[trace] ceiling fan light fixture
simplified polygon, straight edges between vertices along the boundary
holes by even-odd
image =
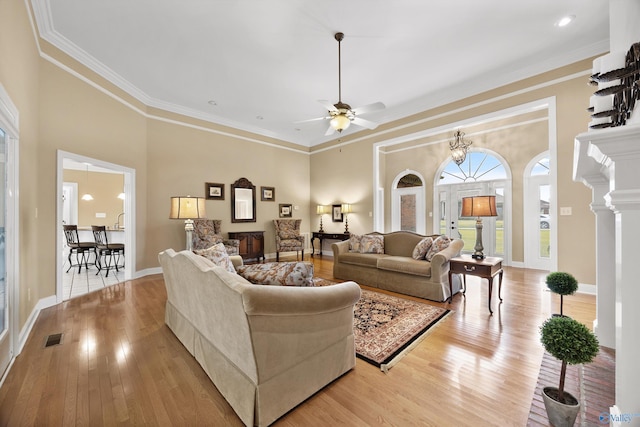
[[[349,127],[351,123],[351,121],[346,115],[342,114],[337,114],[339,115],[335,115],[330,121],[330,124],[336,131],[341,132]]]

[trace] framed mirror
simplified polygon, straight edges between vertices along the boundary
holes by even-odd
[[[256,190],[254,185],[250,181],[245,178],[240,178],[231,185],[231,223],[252,222],[256,222]]]

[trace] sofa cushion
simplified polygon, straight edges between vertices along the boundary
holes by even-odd
[[[410,257],[394,256],[390,256],[379,259],[377,265],[378,269],[391,271],[408,274],[416,275],[420,276],[431,277],[431,263],[423,260],[416,260]]]
[[[451,241],[449,237],[445,235],[441,235],[434,240],[432,245],[425,256],[425,260],[430,261],[435,254],[445,249],[450,245]]]
[[[364,266],[369,267],[376,268],[379,259],[388,256],[384,254],[364,254],[351,252],[340,254],[339,259],[341,263],[347,264]]]
[[[349,240],[349,252],[355,252],[360,253],[361,242],[363,235],[351,234]]]
[[[196,250],[193,252],[208,259],[216,265],[224,268],[232,273],[237,273],[231,261],[227,252],[226,248],[223,243],[218,243],[205,249]]]
[[[433,237],[425,237],[416,245],[413,251],[412,258],[418,260],[424,260],[427,253],[432,246],[433,242]]]
[[[363,253],[384,254],[384,237],[381,235],[363,235],[360,241],[360,252]]]
[[[238,274],[247,280],[254,284],[284,286],[314,286],[313,279],[314,268],[312,262],[269,262],[271,263],[252,264],[239,266],[237,269]]]

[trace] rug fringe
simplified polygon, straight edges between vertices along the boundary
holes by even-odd
[[[402,358],[419,344],[436,328],[450,315],[455,311],[450,310],[442,316],[437,323],[428,329],[416,339],[408,346],[401,352],[397,355],[388,363],[380,365],[380,368],[383,373],[387,374],[389,370],[399,362]]]

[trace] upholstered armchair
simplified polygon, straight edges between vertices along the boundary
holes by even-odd
[[[239,240],[235,239],[224,239],[222,235],[221,226],[221,220],[201,219],[194,219],[194,230],[192,236],[192,249],[195,250],[206,249],[218,243],[222,242],[225,246],[226,250],[229,255],[239,255]]]
[[[273,220],[275,226],[276,254],[276,261],[279,261],[279,252],[285,252],[296,251],[296,258],[298,251],[301,251],[302,255],[302,259],[304,259],[304,238],[300,233],[300,229],[301,219],[281,219],[279,220]]]

